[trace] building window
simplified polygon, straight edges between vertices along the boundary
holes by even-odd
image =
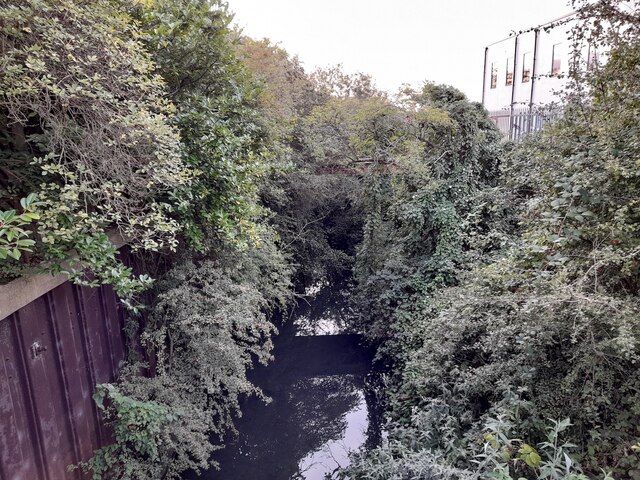
[[[505,85],[508,86],[514,85],[513,84],[514,68],[514,64],[513,57],[509,57],[507,60],[506,70],[505,81]]]
[[[561,43],[553,45],[552,57],[552,61],[551,76],[559,76],[561,72],[562,68],[562,63],[561,48],[562,44]]]
[[[497,86],[498,69],[496,64],[492,62],[491,67],[491,77],[490,88],[494,90]]]
[[[523,58],[522,63],[523,64],[522,71],[522,83],[530,82],[532,73],[532,54],[529,52],[523,54]]]
[[[597,69],[599,61],[599,58],[597,50],[595,45],[591,44],[590,43],[588,50],[587,64],[587,68],[588,70],[592,70]]]

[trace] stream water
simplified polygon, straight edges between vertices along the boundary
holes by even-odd
[[[298,308],[282,327],[275,341],[274,360],[269,366],[256,368],[251,374],[251,378],[271,400],[268,404],[254,396],[244,401],[242,407],[243,416],[236,421],[237,435],[230,435],[224,448],[215,454],[214,459],[219,465],[219,470],[213,468],[197,478],[211,480],[322,480],[336,477],[337,470],[348,465],[350,451],[356,450],[378,437],[378,425],[366,380],[371,367],[372,352],[362,346],[360,335],[341,334],[346,309],[341,291],[333,292],[327,289],[319,292],[313,301]]]

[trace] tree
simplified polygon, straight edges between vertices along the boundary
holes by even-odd
[[[174,124],[180,133],[184,161],[195,173],[188,190],[184,194],[187,200],[179,211],[186,238],[191,248],[200,251],[209,251],[215,242],[227,242],[242,248],[259,241],[257,220],[263,214],[257,204],[257,180],[267,170],[270,159],[266,129],[256,110],[258,91],[247,71],[235,55],[234,40],[228,26],[232,18],[225,3],[218,0],[191,0],[187,2],[172,0],[159,0],[135,5],[131,12],[140,20],[146,45],[158,67],[158,72],[166,81],[176,108]]]

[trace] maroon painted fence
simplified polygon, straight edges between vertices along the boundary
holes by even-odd
[[[0,480],[78,480],[84,477],[79,471],[69,471],[68,466],[91,457],[94,450],[109,441],[109,434],[105,429],[92,397],[96,384],[113,381],[125,354],[125,340],[123,336],[124,310],[110,287],[92,288],[81,287],[65,282],[0,321],[0,347],[2,367],[0,371]]]

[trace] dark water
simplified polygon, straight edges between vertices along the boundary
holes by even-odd
[[[315,300],[299,309],[283,327],[275,342],[274,362],[267,367],[261,367],[252,372],[251,378],[271,400],[268,404],[257,398],[250,398],[243,403],[243,415],[236,423],[238,435],[230,435],[225,448],[215,454],[214,460],[219,463],[220,471],[213,469],[199,477],[210,480],[321,480],[334,477],[338,468],[348,466],[348,453],[361,447],[377,435],[378,424],[368,412],[373,410],[365,379],[371,367],[372,352],[362,346],[360,336],[340,334],[340,323],[345,313],[335,293],[322,292]],[[319,330],[334,335],[312,335]]]

